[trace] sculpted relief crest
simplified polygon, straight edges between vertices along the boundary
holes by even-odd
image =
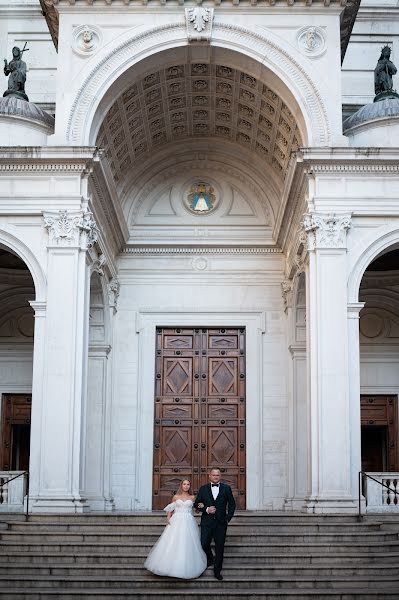
[[[324,31],[321,27],[309,26],[300,29],[297,36],[297,43],[298,47],[303,53],[311,58],[315,58],[320,56],[326,51],[326,36]]]

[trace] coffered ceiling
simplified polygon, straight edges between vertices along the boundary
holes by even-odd
[[[222,64],[192,63],[188,64],[176,64],[147,74],[132,84],[115,101],[107,113],[99,131],[96,144],[105,150],[116,184],[121,184],[135,165],[167,144],[185,138],[207,138],[214,137],[235,142],[245,149],[247,158],[252,153],[261,158],[263,163],[273,169],[278,178],[283,182],[291,152],[301,146],[302,141],[294,116],[280,96],[262,81],[244,72]]]

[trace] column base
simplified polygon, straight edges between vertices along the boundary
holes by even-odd
[[[305,498],[303,497],[301,498],[289,498],[285,499],[284,503],[283,510],[287,512],[303,512],[305,507]]]
[[[305,500],[303,507],[304,511],[309,514],[358,514],[358,504],[356,500],[349,498],[318,498],[312,497]]]
[[[37,498],[29,498],[29,512],[33,514],[38,513],[54,513],[77,514],[85,513],[90,511],[90,506],[84,499],[58,498],[46,498],[41,497]]]

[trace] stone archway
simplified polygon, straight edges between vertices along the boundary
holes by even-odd
[[[398,348],[399,342],[399,248],[387,249],[368,265],[362,277],[358,299],[365,305],[360,313],[360,376],[361,406],[361,438],[362,470],[376,472],[398,472],[399,468],[398,408],[399,382],[398,372],[399,356]]]
[[[161,63],[160,54],[171,49],[174,53],[188,45],[184,23],[170,23],[140,33],[132,37],[125,36],[119,44],[101,55],[98,61],[82,73],[82,82],[74,93],[67,118],[66,139],[74,144],[92,144],[96,138],[100,125],[116,96],[123,93],[129,70],[138,66],[147,58],[153,57],[154,64]],[[305,67],[297,62],[287,46],[283,48],[283,42],[275,37],[270,31],[261,34],[242,28],[220,23],[214,25],[214,35],[211,43],[212,47],[244,56],[246,64],[252,59],[255,77],[260,67],[266,69],[275,83],[272,87],[282,88],[297,108],[297,116],[303,119],[302,135],[308,145],[327,145],[330,141],[330,127],[326,109],[320,93],[313,81],[316,76],[310,63]]]
[[[0,477],[3,483],[19,474],[19,476],[4,487],[1,502],[1,510],[22,511],[27,491],[27,476],[22,473],[29,471],[31,440],[32,388],[34,338],[34,313],[30,304],[35,298],[35,284],[26,263],[6,246],[1,245],[0,250],[0,418]]]

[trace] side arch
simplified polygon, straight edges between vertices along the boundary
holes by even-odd
[[[390,249],[394,249],[394,247],[399,247],[399,225],[396,225],[394,229],[386,232],[364,248],[356,259],[348,277],[348,303],[355,303],[359,301],[359,291],[362,278],[369,264],[386,250]]]
[[[34,283],[36,296],[35,297],[35,301],[45,301],[47,284],[45,275],[41,266],[34,254],[22,241],[12,234],[4,229],[0,229],[0,246],[4,247],[5,250],[10,250],[13,252],[23,260],[30,272]]]

